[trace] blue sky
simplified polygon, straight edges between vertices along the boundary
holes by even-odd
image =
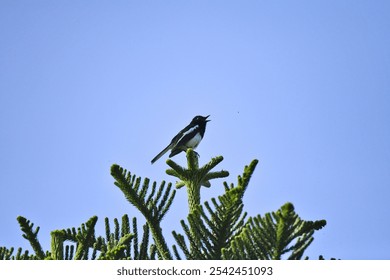
[[[0,198],[0,246],[31,248],[21,235],[16,217],[21,214],[41,227],[39,238],[46,251],[50,246],[50,230],[78,226],[94,215],[98,215],[98,234],[103,235],[104,217],[139,216],[113,183],[109,167],[115,162],[139,176],[158,181],[175,179],[165,174],[165,156],[152,166],[149,161],[196,115],[211,115],[204,138],[198,149],[201,165],[216,155],[224,155],[224,160],[216,169],[228,170],[231,175],[226,181],[233,182],[251,160],[258,159],[259,163],[245,197],[245,210],[254,215],[276,210],[287,201],[292,202],[301,218],[309,220],[327,219],[327,226],[315,234],[315,240],[306,253],[310,258],[333,257],[344,259],[390,259],[390,232],[388,199],[390,195],[390,6],[388,1],[103,1],[96,3],[77,1],[1,1],[0,6]],[[184,189],[180,189],[163,223],[167,236],[173,229],[181,231],[179,220],[186,217],[187,198]],[[211,188],[202,191],[202,201],[217,196],[223,192],[222,180],[216,180]],[[184,154],[172,158],[178,163],[185,164]]]

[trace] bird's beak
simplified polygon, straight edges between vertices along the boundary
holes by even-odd
[[[205,121],[208,122],[212,120],[207,120],[207,118],[211,115],[209,115],[205,117]]]

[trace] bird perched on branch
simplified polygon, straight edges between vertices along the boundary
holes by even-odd
[[[183,129],[173,138],[168,146],[164,149],[155,157],[151,161],[152,164],[165,154],[168,150],[172,150],[169,156],[170,158],[178,154],[183,151],[185,151],[189,148],[195,149],[201,141],[204,135],[206,127],[208,120],[209,115],[205,117],[201,116],[197,116],[193,118],[190,124]]]

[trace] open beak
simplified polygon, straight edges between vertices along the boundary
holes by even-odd
[[[211,115],[209,115],[205,117],[205,121],[208,122],[212,120],[207,120],[207,118]]]

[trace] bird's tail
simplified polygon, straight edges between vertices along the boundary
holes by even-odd
[[[171,144],[169,145],[164,149],[156,156],[151,160],[151,162],[152,164],[165,154],[170,148],[171,150]]]

